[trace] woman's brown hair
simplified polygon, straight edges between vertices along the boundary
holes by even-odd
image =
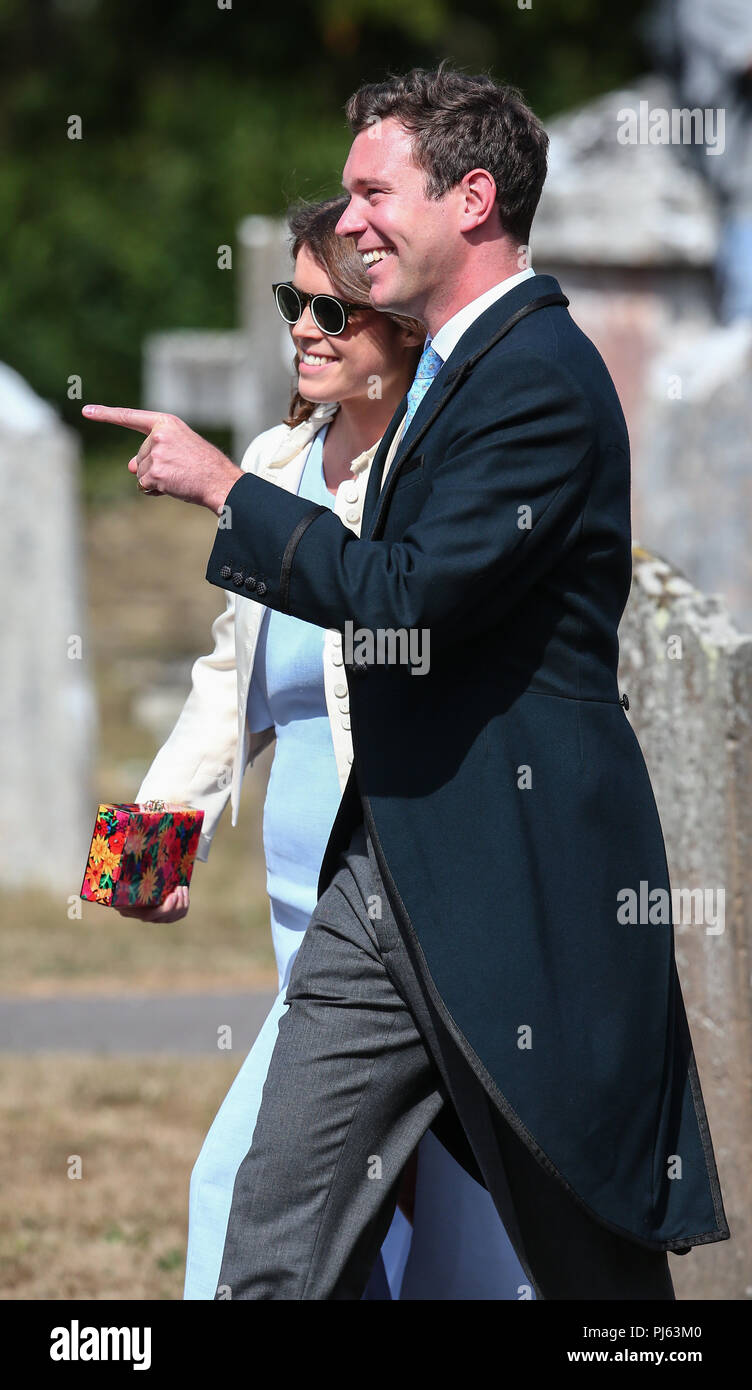
[[[316,203],[298,202],[288,212],[287,221],[291,236],[291,253],[294,260],[304,246],[322,267],[331,281],[338,296],[349,302],[372,310],[368,275],[350,237],[338,236],[334,230],[349,202],[347,194]],[[283,423],[294,426],[309,418],[317,404],[301,397],[296,384],[293,388],[289,410]],[[418,320],[403,315],[386,314],[394,323],[425,337],[426,329]],[[413,357],[412,366],[416,369],[423,346],[404,348]],[[294,364],[297,377],[299,356],[296,350]]]

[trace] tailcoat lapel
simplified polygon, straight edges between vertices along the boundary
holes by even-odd
[[[479,359],[523,317],[534,309],[552,303],[569,304],[554,276],[536,275],[517,285],[479,315],[460,338],[447,361],[437,374],[417,408],[405,440],[401,440],[383,488],[381,482],[385,460],[394,435],[407,409],[407,395],[401,402],[390,422],[374,459],[365,502],[362,535],[365,539],[375,539],[401,468]]]

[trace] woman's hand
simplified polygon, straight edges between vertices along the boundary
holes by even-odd
[[[116,909],[122,916],[133,917],[145,922],[160,923],[170,923],[179,920],[187,915],[189,908],[189,887],[179,885],[172,890],[161,904],[152,908],[134,906],[120,907]]]

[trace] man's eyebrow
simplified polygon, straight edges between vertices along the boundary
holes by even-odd
[[[378,185],[383,188],[387,186],[386,181],[378,176],[369,177],[356,177],[351,180],[352,186],[367,186]],[[347,191],[349,191],[343,181],[341,186]]]

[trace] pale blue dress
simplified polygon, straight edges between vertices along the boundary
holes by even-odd
[[[260,627],[247,709],[249,730],[258,731],[275,726],[276,743],[264,806],[263,831],[272,932],[280,990],[257,1038],[213,1122],[191,1175],[185,1299],[215,1298],[235,1176],[251,1142],[293,962],[316,903],[320,866],[341,796],[324,688],[323,663],[324,630],[293,616],[266,609]],[[488,1193],[466,1175],[429,1131],[420,1146],[414,1230],[398,1208],[364,1298],[428,1298],[517,1298],[525,1278]],[[299,495],[333,509],[335,498],[327,489],[323,469],[324,426],[313,440],[300,481]],[[442,1226],[447,1233],[446,1260],[441,1260]]]

